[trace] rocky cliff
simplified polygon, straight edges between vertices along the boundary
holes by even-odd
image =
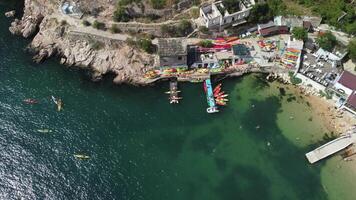
[[[42,0],[25,0],[24,14],[21,20],[16,19],[11,25],[9,29],[13,34],[20,35],[26,38],[34,37],[29,47],[35,54],[34,61],[41,62],[47,58],[54,56],[60,57],[61,63],[70,66],[75,66],[85,68],[92,71],[94,79],[99,79],[104,75],[108,73],[114,73],[116,76],[114,83],[125,83],[142,85],[146,83],[143,74],[154,66],[155,56],[146,53],[133,47],[127,45],[124,41],[116,40],[105,37],[100,37],[100,35],[76,34],[70,31],[71,25],[59,20],[56,16],[61,15],[59,11],[59,3],[54,1]],[[97,5],[106,5],[111,6],[115,3],[111,0],[96,0]],[[94,2],[91,0],[84,0],[80,3],[84,5],[87,1],[89,6]]]

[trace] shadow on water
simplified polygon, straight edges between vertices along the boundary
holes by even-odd
[[[212,153],[215,147],[216,148],[217,147],[223,138],[221,131],[219,130],[220,129],[215,127],[211,128],[209,132],[200,137],[193,140],[192,143],[192,147],[194,151],[201,151],[208,155]]]
[[[260,171],[250,166],[238,165],[231,170],[228,175],[224,177],[220,184],[215,190],[221,199],[247,199],[251,200],[266,199],[270,199],[270,193],[269,195],[270,187],[270,182],[267,177],[263,175]]]
[[[307,148],[299,148],[297,147],[284,137],[281,131],[277,126],[277,115],[280,111],[281,103],[277,97],[269,97],[263,101],[252,101],[256,108],[250,108],[247,112],[243,114],[241,120],[248,132],[248,136],[255,138],[254,140],[265,138],[261,141],[268,141],[272,144],[270,150],[261,150],[261,153],[265,154],[268,160],[285,180],[289,182],[289,184],[294,186],[293,190],[299,199],[308,199],[312,200],[327,199],[327,196],[322,186],[320,176],[320,167],[308,167],[304,154],[311,149]],[[259,125],[259,129],[255,128]],[[256,199],[252,197],[249,199]],[[251,123],[252,120],[255,123]]]

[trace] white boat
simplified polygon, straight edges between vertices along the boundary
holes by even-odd
[[[220,111],[216,108],[218,107],[210,107],[208,108],[207,109],[207,113],[209,113],[210,114],[219,112]]]

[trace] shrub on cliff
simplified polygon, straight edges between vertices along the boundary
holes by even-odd
[[[60,26],[64,26],[68,24],[66,20],[61,20],[60,24],[62,25]]]
[[[161,27],[161,31],[164,36],[173,37],[182,37],[186,36],[190,33],[192,32],[193,28],[191,22],[188,20],[181,20],[179,24],[175,26],[173,25],[162,25]]]
[[[290,82],[294,85],[297,85],[303,82],[302,81],[301,79],[296,77],[293,72],[289,72],[288,74],[290,78]]]
[[[199,45],[202,47],[206,48],[210,48],[214,46],[212,41],[210,40],[203,40],[199,42]]]
[[[96,20],[95,20],[92,25],[93,28],[101,30],[105,30],[106,28],[106,27],[105,23],[100,22]]]
[[[151,40],[149,39],[139,39],[137,43],[138,43],[138,47],[144,50],[145,52],[150,53],[150,54],[155,52],[155,46],[153,45]]]
[[[320,34],[316,40],[319,46],[320,47],[328,51],[332,51],[332,50],[336,44],[337,43],[336,38],[330,31],[327,32],[323,34]]]
[[[307,40],[308,36],[308,34],[306,30],[302,27],[295,27],[294,29],[293,27],[292,34],[294,37],[295,38],[299,40],[303,40],[303,41]]]
[[[99,50],[103,48],[104,47],[104,43],[103,43],[99,41],[94,40],[90,41],[90,47],[95,50]]]
[[[122,32],[116,24],[112,24],[112,26],[110,28],[110,32],[114,34],[117,33],[121,33]]]
[[[191,22],[188,20],[181,20],[178,26],[177,27],[177,31],[180,37],[181,36],[185,36],[192,32],[193,28]]]
[[[356,40],[355,38],[351,40],[348,45],[349,57],[354,61],[356,61]],[[355,68],[356,70],[356,67]]]
[[[88,21],[87,20],[83,20],[82,23],[84,26],[91,26],[91,23]]]
[[[166,4],[166,0],[150,0],[151,4],[154,9],[160,9],[164,8]]]
[[[200,32],[204,34],[209,34],[209,29],[208,28],[204,26],[200,26],[199,29]]]
[[[114,11],[113,17],[114,21],[119,22],[128,22],[131,18],[127,13],[125,8],[120,6],[119,6],[115,12]]]

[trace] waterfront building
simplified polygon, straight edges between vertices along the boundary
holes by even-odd
[[[249,15],[253,5],[255,5],[255,0],[241,0],[236,2],[236,6],[228,6],[222,1],[218,1],[202,7],[200,9],[200,17],[203,22],[204,26],[210,29],[219,29],[223,27],[231,25],[236,26],[247,22],[246,20]]]
[[[290,16],[277,16],[275,17],[274,18],[274,22],[275,26],[285,26],[289,28],[290,29],[292,29],[296,27],[302,27],[309,31],[314,31],[320,24],[322,20],[320,17],[316,17],[304,16],[300,17]]]
[[[276,24],[272,21],[269,22],[265,24],[258,24],[257,29],[259,35],[265,37],[274,35],[279,34],[285,34],[289,33],[288,27],[283,25],[283,26],[274,25]]]
[[[174,68],[183,67],[187,67],[187,47],[185,39],[181,38],[171,38],[167,39],[161,38],[159,39],[158,40],[158,45],[159,65],[161,67]]]
[[[347,71],[343,71],[343,73],[337,78],[333,88],[336,95],[339,99],[338,101],[341,108],[351,112],[351,113],[356,114],[356,75],[353,74]]]

